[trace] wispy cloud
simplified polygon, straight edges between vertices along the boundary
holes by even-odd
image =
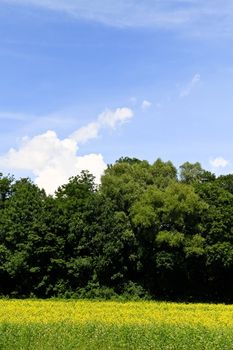
[[[12,148],[4,155],[0,157],[0,166],[11,171],[14,169],[31,171],[35,177],[35,181],[39,187],[44,188],[49,193],[53,193],[58,187],[66,182],[68,178],[77,174],[82,170],[88,170],[95,176],[98,183],[102,174],[106,166],[102,155],[94,153],[81,156],[77,154],[80,146],[86,142],[99,136],[100,132],[104,128],[114,129],[119,125],[130,120],[133,116],[133,111],[125,107],[119,108],[113,111],[107,110],[100,114],[95,121],[78,129],[65,139],[60,139],[57,135],[55,131],[49,130],[46,132],[35,136],[31,138],[26,137],[22,139],[18,149]]]
[[[138,101],[137,98],[135,96],[131,96],[133,97],[130,97],[129,102],[130,100],[131,105],[135,106],[135,104],[136,106]]]
[[[125,27],[151,27],[174,28],[184,28],[193,34],[200,35],[232,35],[233,5],[232,0],[224,0],[224,5],[222,0],[166,0],[146,0],[142,1],[132,0],[97,0],[93,1],[81,0],[1,0],[2,3],[30,6],[31,5],[47,9],[53,11],[62,11],[73,17],[100,22],[110,26]]]
[[[152,106],[152,103],[150,101],[146,100],[144,100],[141,105],[141,109],[144,111],[148,109]]]
[[[181,90],[180,94],[180,98],[183,98],[189,96],[195,86],[200,82],[201,78],[200,74],[195,74],[190,82]]]
[[[0,120],[4,120],[15,121],[17,120],[21,121],[25,121],[27,119],[26,115],[21,113],[5,112],[0,112]]]
[[[82,144],[85,143],[91,139],[98,137],[100,130],[104,128],[108,128],[115,129],[117,125],[124,123],[133,117],[133,111],[130,109],[125,107],[123,108],[117,108],[114,112],[108,109],[99,115],[96,121],[90,123],[80,128],[71,135],[70,138],[78,144]]]

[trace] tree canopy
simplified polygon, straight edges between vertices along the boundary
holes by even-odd
[[[70,179],[68,183],[58,188],[54,196],[49,196],[28,178],[17,180],[12,176],[0,174],[0,295],[12,297],[81,297],[113,298],[121,296],[179,300],[233,301],[233,228],[232,224],[233,210],[233,174],[217,176],[201,168],[200,163],[184,163],[178,171],[171,161],[165,162],[158,158],[153,164],[134,158],[122,157],[113,164],[109,165],[102,177],[100,186],[96,186],[94,177],[86,171]]]

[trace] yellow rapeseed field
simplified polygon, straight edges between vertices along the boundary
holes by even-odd
[[[164,325],[189,326],[193,327],[198,326],[203,326],[209,328],[232,328],[233,332],[233,305],[197,304],[168,303],[164,302],[117,302],[111,301],[107,302],[89,301],[62,301],[50,300],[46,301],[38,300],[0,300],[0,323],[21,324],[50,324],[63,322],[71,324],[84,324],[96,322],[109,325],[149,325]]]

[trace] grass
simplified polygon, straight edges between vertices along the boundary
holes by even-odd
[[[99,349],[126,349],[181,350],[185,349],[194,350],[233,350],[233,306],[201,304],[187,304],[144,302],[129,302],[125,303],[113,302],[75,301],[0,300],[0,350],[42,350],[50,349],[63,350]]]

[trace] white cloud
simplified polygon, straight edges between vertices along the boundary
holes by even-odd
[[[121,27],[151,27],[174,28],[183,28],[185,33],[190,32],[197,35],[201,33],[204,35],[232,35],[232,12],[232,0],[224,0],[224,7],[221,0],[165,0],[145,0],[141,1],[133,0],[97,0],[93,1],[81,0],[1,0],[1,3],[13,4],[26,6],[31,5],[47,9],[53,11],[60,11],[77,18],[83,18],[87,20],[97,21],[106,25]]]
[[[200,74],[195,74],[191,81],[184,87],[180,93],[180,98],[183,98],[189,96],[195,86],[200,82],[201,78]]]
[[[144,100],[141,105],[142,110],[144,110],[144,111],[148,109],[152,106],[152,103],[150,101],[146,100]]]
[[[78,144],[82,144],[86,142],[90,139],[97,138],[100,131],[100,130],[104,128],[109,127],[113,129],[118,125],[116,124],[121,124],[128,121],[129,120],[133,117],[133,111],[130,109],[125,107],[123,108],[119,108],[114,111],[112,111],[107,109],[107,110],[100,114],[96,121],[92,122],[85,126],[80,128],[71,135],[71,139],[75,140]]]
[[[222,157],[217,157],[211,160],[210,161],[211,166],[214,168],[224,168],[230,164],[230,162]]]
[[[113,129],[118,125],[127,121],[133,117],[133,113],[131,109],[127,108],[119,108],[114,111],[107,110],[98,116],[97,120],[77,130],[68,137],[60,140],[55,131],[48,130],[47,132],[30,138],[26,137],[22,139],[21,145],[18,149],[12,148],[4,155],[0,157],[0,165],[10,170],[14,169],[31,171],[35,177],[35,182],[40,187],[45,189],[47,193],[51,194],[61,185],[67,182],[68,178],[81,172],[81,170],[89,170],[96,178],[96,182],[99,183],[106,165],[101,154],[90,154],[83,156],[78,156],[79,145],[83,144],[89,140],[97,137],[102,129],[107,127]]]

